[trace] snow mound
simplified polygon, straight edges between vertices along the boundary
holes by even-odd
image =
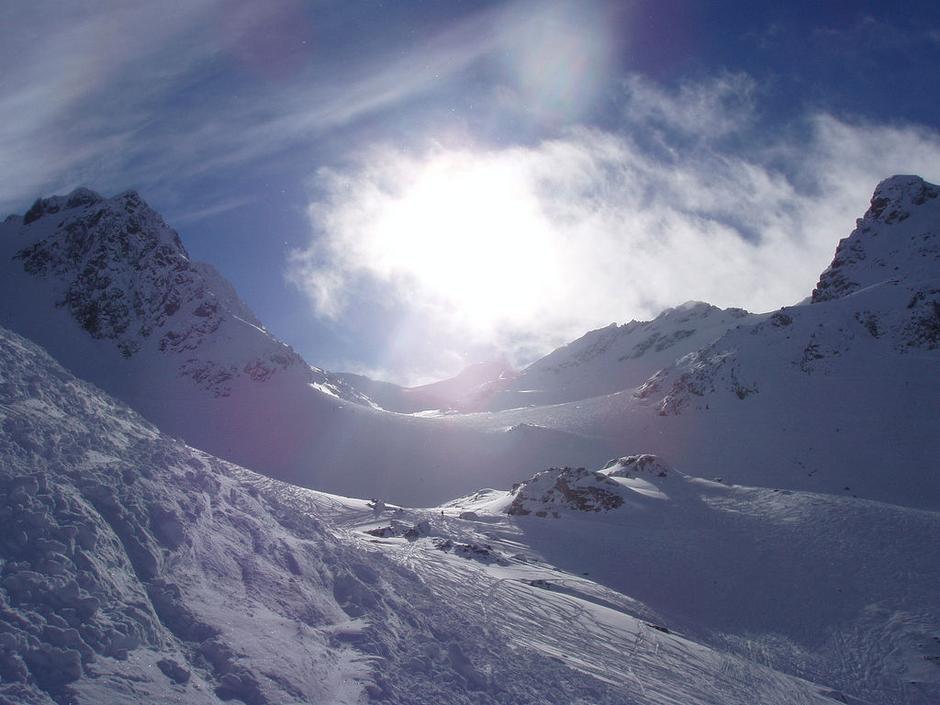
[[[621,510],[649,506],[649,500],[661,501],[680,497],[688,501],[695,501],[696,493],[690,486],[690,478],[674,470],[655,454],[638,454],[610,460],[602,469],[594,471],[583,468],[552,468],[536,474],[526,481],[514,485],[509,495],[498,501],[481,502],[474,505],[471,497],[459,500],[461,506],[477,506],[486,511],[498,511],[511,515],[559,518],[563,515],[618,515]]]

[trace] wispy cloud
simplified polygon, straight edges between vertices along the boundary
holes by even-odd
[[[632,75],[625,80],[627,118],[633,124],[639,124],[689,136],[710,139],[722,137],[750,126],[753,118],[757,85],[753,78],[744,73],[725,73],[716,77],[700,81],[684,81],[676,90],[667,90],[650,80],[638,75]]]
[[[6,5],[0,23],[10,29],[0,49],[0,62],[5,67],[0,80],[0,159],[6,165],[0,181],[0,205],[7,205],[35,195],[41,188],[70,186],[92,171],[107,171],[128,151],[133,151],[130,137],[146,123],[148,104],[206,57],[211,48],[177,41],[205,21],[208,13],[220,6],[217,0],[197,0],[177,6],[170,12],[151,3],[124,3],[119,5],[75,6],[43,3]]]
[[[284,0],[261,4],[220,0],[195,0],[168,8],[149,2],[103,3],[77,6],[12,4],[1,12],[0,24],[25,31],[9,33],[0,51],[0,158],[6,167],[0,179],[0,209],[10,208],[45,191],[65,189],[85,180],[102,189],[134,186],[154,189],[179,187],[180,182],[249,163],[298,145],[307,154],[328,134],[381,111],[388,111],[428,93],[453,89],[453,79],[480,61],[495,61],[513,40],[517,23],[524,19],[513,4],[467,15],[424,36],[356,54],[338,65],[294,28],[308,21],[299,2]]]
[[[189,223],[225,213],[242,208],[256,201],[254,196],[223,199],[205,206],[199,207],[177,212],[171,212],[167,214],[168,219],[175,223]]]

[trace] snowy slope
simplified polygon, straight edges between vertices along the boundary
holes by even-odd
[[[754,703],[787,705],[840,702],[830,690],[650,626],[643,605],[584,580],[571,595],[543,590],[539,580],[565,578],[564,572],[517,557],[489,562],[451,543],[372,537],[356,524],[384,521],[383,512],[407,519],[406,513],[287,486],[225,463],[163,435],[131,410],[70,375],[34,344],[0,328],[0,509],[6,529],[0,536],[0,701],[17,705],[240,702],[250,705],[302,703],[574,703]],[[431,536],[430,523],[418,522],[421,535]]]
[[[730,485],[685,475],[654,455],[635,455],[612,461],[598,471],[568,468],[543,471],[508,491],[485,491],[445,504],[448,517],[466,516],[466,521],[448,520],[465,531],[459,540],[466,543],[486,541],[492,553],[525,551],[580,578],[546,579],[540,587],[560,593],[583,592],[588,579],[636,600],[653,612],[644,618],[670,630],[834,688],[842,693],[885,705],[925,705],[940,701],[940,557],[936,545],[940,514],[847,497]]]
[[[745,323],[752,317],[740,308],[721,309],[702,302],[690,302],[668,309],[651,321],[635,321],[622,325],[615,324],[590,332],[531,364],[487,401],[487,409],[501,409],[575,401],[632,388],[642,383],[651,375],[686,354],[710,343],[733,326]]]
[[[402,387],[391,383],[374,380],[362,375],[347,373],[336,373],[335,375],[366,395],[385,410],[403,413],[412,413],[429,410],[460,411],[477,411],[486,407],[492,397],[515,377],[517,373],[509,364],[501,361],[491,361],[470,365],[454,377],[415,387]]]

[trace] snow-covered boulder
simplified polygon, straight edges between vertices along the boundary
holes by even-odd
[[[567,467],[548,469],[513,487],[513,499],[506,512],[511,515],[523,516],[531,514],[538,517],[559,516],[559,511],[594,512],[605,512],[620,507],[624,502],[620,486],[601,472]]]
[[[655,454],[637,454],[623,457],[609,461],[601,471],[610,477],[644,477],[667,478],[672,471],[668,464]]]

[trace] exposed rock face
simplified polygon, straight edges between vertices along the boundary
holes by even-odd
[[[42,277],[54,277],[60,294],[58,305],[67,307],[83,328],[94,337],[112,340],[128,357],[139,351],[143,339],[156,334],[161,351],[193,351],[221,326],[226,312],[211,290],[205,274],[193,265],[177,234],[132,191],[108,201],[86,190],[86,198],[77,198],[73,195],[37,201],[24,218],[26,225],[56,214],[63,216],[51,234],[20,251],[16,256],[29,273]],[[258,326],[256,319],[243,307],[230,312],[240,314]]]

